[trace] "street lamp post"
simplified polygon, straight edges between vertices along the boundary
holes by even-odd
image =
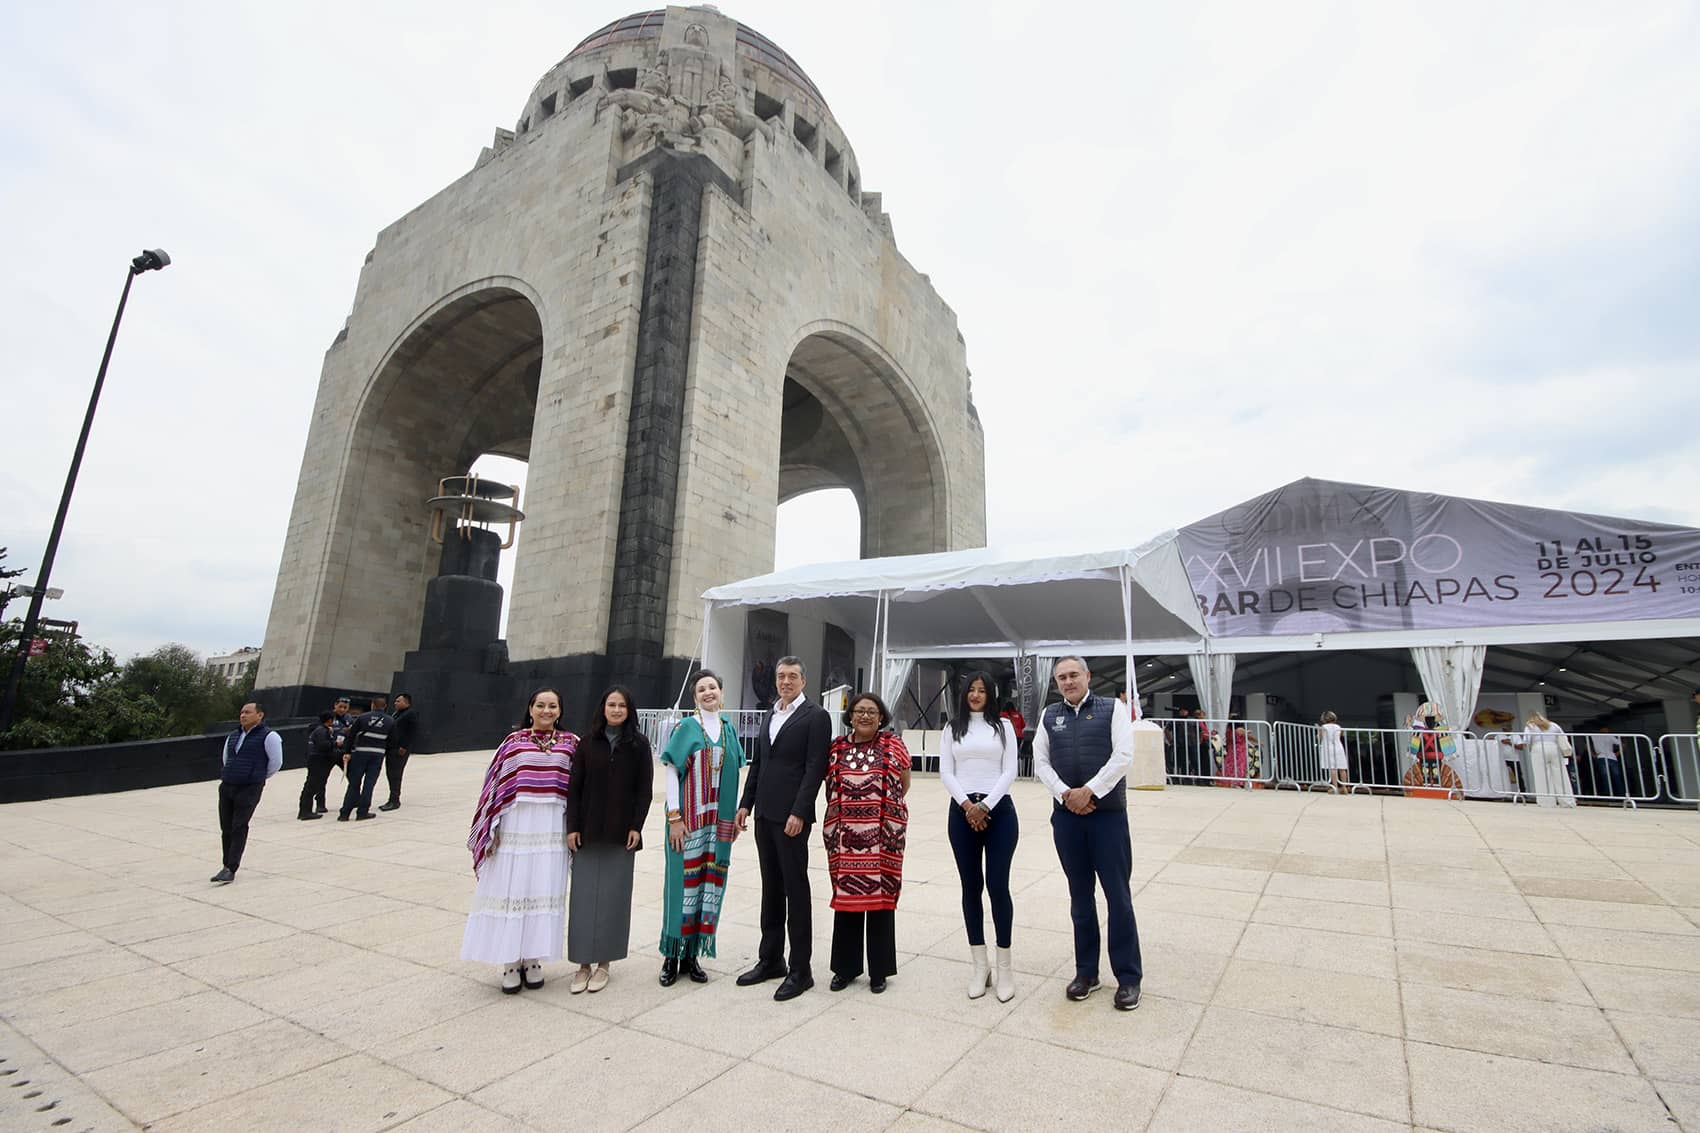
[[[34,585],[0,710],[0,734],[10,730],[13,723],[18,694],[29,651],[38,623],[43,600],[47,597],[49,579],[94,417],[132,282],[139,274],[164,268],[172,261],[162,249],[146,250],[131,261],[71,463],[59,506]]]

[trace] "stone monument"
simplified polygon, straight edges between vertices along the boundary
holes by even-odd
[[[494,744],[531,685],[557,685],[572,726],[607,680],[626,682],[645,705],[671,704],[700,636],[703,589],[771,569],[777,504],[807,491],[843,485],[859,499],[863,556],[954,550],[984,544],[984,445],[955,314],[899,251],[879,194],[865,191],[855,154],[815,85],[783,49],[710,6],[647,11],[612,22],[583,41],[536,83],[513,131],[499,130],[468,173],[379,233],[361,272],[351,313],[325,357],[256,683],[275,716],[317,713],[337,692],[409,686],[421,708],[427,750]],[[427,583],[439,575],[483,579],[431,538],[433,491],[487,453],[526,460],[529,471],[505,648],[430,649],[425,633]]]

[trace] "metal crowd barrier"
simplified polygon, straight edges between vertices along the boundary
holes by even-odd
[[[692,710],[672,709],[638,709],[638,724],[653,750],[658,756],[664,748],[674,728]],[[747,754],[751,742],[758,732],[765,712],[759,709],[724,709],[722,715],[731,717],[740,740]]]
[[[1476,738],[1466,729],[1447,729],[1437,733],[1447,739],[1454,753],[1443,758],[1439,783],[1406,782],[1406,774],[1417,761],[1411,750],[1412,736],[1428,734],[1421,730],[1343,727],[1340,734],[1347,753],[1346,787],[1350,793],[1422,792],[1453,798],[1465,797],[1470,779],[1463,762],[1464,744]],[[1320,725],[1283,723],[1275,725],[1275,763],[1276,785],[1304,789],[1321,789],[1330,785],[1330,772],[1321,766]]]
[[[1663,734],[1658,741],[1658,751],[1663,761],[1663,779],[1668,795],[1673,801],[1700,806],[1700,743],[1694,733]]]
[[[1594,733],[1581,732],[1563,734],[1574,753],[1564,766],[1575,800],[1635,806],[1640,802],[1655,802],[1660,796],[1659,749],[1649,737],[1635,733]],[[1517,781],[1495,793],[1514,802],[1552,800],[1564,797],[1564,791],[1539,789],[1531,768],[1530,741],[1538,738],[1527,732],[1494,732],[1482,736],[1483,743],[1496,746],[1507,763],[1517,763]]]
[[[1274,735],[1268,722],[1252,720],[1213,720],[1193,718],[1147,718],[1149,722],[1159,725],[1165,733],[1165,762],[1168,779],[1173,781],[1245,788],[1270,785],[1274,780]],[[1238,767],[1242,750],[1245,758],[1245,767]],[[1243,730],[1243,740],[1236,735],[1236,729]]]

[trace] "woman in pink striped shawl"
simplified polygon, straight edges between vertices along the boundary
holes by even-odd
[[[542,963],[562,958],[566,899],[571,859],[566,840],[565,810],[571,768],[579,737],[556,728],[561,713],[559,692],[542,688],[532,695],[522,727],[507,736],[494,754],[484,780],[468,841],[477,880],[460,958],[502,966],[501,987],[506,995],[543,987]]]

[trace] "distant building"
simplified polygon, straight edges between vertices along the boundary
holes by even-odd
[[[209,658],[207,663],[214,673],[231,685],[239,683],[246,673],[249,665],[258,661],[261,654],[261,647],[244,647],[232,653]]]

